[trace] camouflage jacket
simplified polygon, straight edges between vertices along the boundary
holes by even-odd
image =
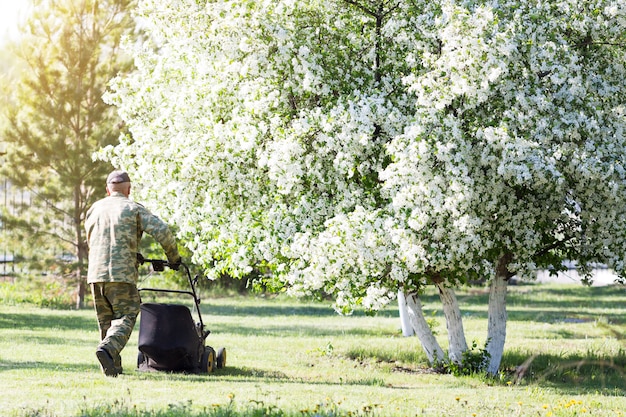
[[[137,259],[138,246],[144,231],[149,234],[163,247],[169,261],[175,262],[180,260],[175,239],[167,224],[141,205],[129,199],[121,193],[115,192],[109,196],[96,202],[89,210],[85,222],[85,226],[89,248],[88,283],[101,282],[126,282],[136,284],[138,276]]]

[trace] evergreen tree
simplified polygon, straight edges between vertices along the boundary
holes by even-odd
[[[92,153],[99,148],[115,142],[122,126],[113,108],[103,102],[102,96],[111,78],[130,69],[131,61],[120,49],[121,39],[135,26],[129,14],[131,0],[35,0],[32,13],[27,20],[13,49],[21,63],[21,71],[5,77],[6,105],[3,109],[5,120],[3,132],[6,156],[1,171],[14,186],[28,189],[31,201],[12,216],[5,209],[2,219],[15,238],[27,243],[31,253],[26,254],[31,261],[43,261],[50,267],[65,260],[64,273],[70,272],[77,285],[77,307],[83,306],[85,289],[83,274],[87,253],[83,222],[87,210],[94,201],[104,195],[104,180],[112,165],[92,159]]]

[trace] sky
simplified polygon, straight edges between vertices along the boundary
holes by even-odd
[[[17,24],[20,17],[23,21],[25,13],[28,11],[28,7],[30,4],[30,0],[0,0],[0,42],[4,42],[9,37],[13,39],[16,37],[17,31]]]

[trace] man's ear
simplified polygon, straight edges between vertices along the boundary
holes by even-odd
[[[106,194],[109,195],[110,195],[110,191],[108,185],[104,188],[106,189]]]

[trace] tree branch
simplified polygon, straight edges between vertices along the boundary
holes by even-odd
[[[347,3],[361,10],[365,13],[373,17],[377,17],[377,13],[374,11],[370,10],[361,4],[356,1],[352,0],[343,0]]]

